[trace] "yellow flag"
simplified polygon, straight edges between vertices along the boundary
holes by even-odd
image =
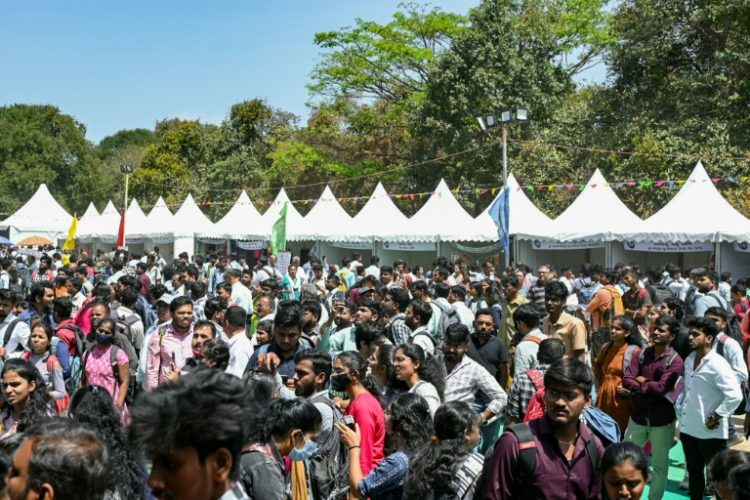
[[[78,220],[76,215],[74,215],[73,219],[68,232],[68,236],[62,248],[64,250],[75,250],[75,238],[77,230],[77,224]]]

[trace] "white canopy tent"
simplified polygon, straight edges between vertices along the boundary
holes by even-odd
[[[304,223],[301,230],[295,239],[299,240],[339,242],[350,241],[354,230],[354,223],[352,218],[339,203],[329,186],[326,186],[314,206],[304,218]]]
[[[49,239],[55,242],[59,239],[65,239],[73,217],[56,201],[45,184],[40,184],[39,188],[29,200],[14,213],[0,223],[0,230],[8,230],[8,236],[10,240],[16,242],[28,237],[38,235]]]
[[[303,226],[304,226],[303,217],[293,205],[283,187],[279,192],[274,200],[262,216],[262,222],[261,230],[266,239],[270,237],[273,224],[277,221],[282,207],[287,203],[286,232],[287,241],[304,241],[306,238]]]
[[[120,219],[120,213],[111,200],[110,200],[105,207],[101,214],[91,219],[87,224],[79,226],[78,236],[81,240],[86,241],[97,239],[103,242],[114,243],[116,240]]]
[[[398,238],[403,232],[403,228],[407,227],[408,219],[393,202],[383,185],[380,181],[362,209],[354,216],[353,221],[354,228],[351,234],[351,241],[369,242],[374,240],[387,241]]]
[[[188,195],[173,217],[174,254],[178,255],[183,252],[187,252],[191,256],[195,251],[195,236],[212,232],[214,228],[213,222],[200,210],[191,194]]]
[[[79,220],[79,223],[85,219],[98,216],[99,212],[98,211],[93,203],[94,202],[90,202],[86,210]]]
[[[202,237],[243,240],[265,240],[268,236],[264,231],[264,222],[262,217],[250,199],[245,190],[243,190],[238,199],[224,217],[214,224],[210,231],[197,234]]]

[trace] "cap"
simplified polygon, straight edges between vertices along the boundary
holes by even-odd
[[[158,304],[158,302],[162,302],[166,304],[166,305],[170,305],[172,301],[176,298],[172,295],[168,293],[164,293],[157,301]]]

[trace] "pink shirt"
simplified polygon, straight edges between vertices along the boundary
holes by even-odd
[[[189,358],[193,358],[192,343],[192,325],[188,332],[183,335],[179,334],[174,329],[172,322],[166,328],[166,335],[160,336],[159,331],[152,335],[148,344],[146,368],[147,374],[147,388],[150,390],[164,382],[166,374],[170,373],[173,356],[177,369],[182,369]]]
[[[385,422],[384,411],[376,398],[368,392],[359,395],[348,405],[345,415],[351,415],[360,429],[361,434],[360,453],[360,461],[363,477],[368,475],[384,458]]]

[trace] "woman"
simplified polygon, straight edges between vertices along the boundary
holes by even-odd
[[[471,311],[475,314],[477,310],[484,309],[488,307],[487,301],[484,298],[484,287],[482,283],[476,282],[477,283],[472,283],[468,290],[470,297],[467,301],[467,305]]]
[[[144,470],[140,467],[136,458],[125,441],[120,420],[110,395],[103,387],[96,385],[89,385],[76,392],[71,402],[69,414],[74,421],[95,428],[109,448],[111,457],[110,480],[108,487],[109,498],[132,499],[145,499],[144,483]]]
[[[361,440],[359,452],[359,459],[363,476],[367,476],[384,458],[385,427],[385,417],[373,376],[367,373],[367,363],[358,352],[344,351],[336,357],[330,381],[330,385],[333,390],[339,392],[346,392],[349,402],[345,412],[345,416],[351,416],[359,428],[361,435]]]
[[[253,427],[255,431],[248,444],[242,447],[242,453],[240,459],[240,481],[246,493],[252,499],[285,500],[291,498],[299,498],[305,495],[311,499],[305,480],[303,461],[313,456],[318,449],[315,440],[319,437],[322,421],[321,414],[313,404],[305,399],[274,399],[259,416]],[[285,462],[283,456],[292,461],[290,478],[287,477]]]
[[[450,401],[441,406],[435,414],[434,423],[435,432],[432,441],[423,446],[413,458],[406,482],[404,498],[416,499],[429,498],[454,499],[460,500],[473,498],[482,471],[484,459],[482,455],[472,451],[479,441],[480,431],[477,420],[478,416],[465,401]]]
[[[613,500],[637,500],[641,498],[648,479],[648,460],[641,447],[629,442],[611,444],[605,451],[601,460],[601,467],[603,482],[603,488],[606,493],[606,498]]]
[[[396,379],[395,374],[395,369],[392,358],[394,346],[387,344],[378,344],[368,359],[368,373],[372,375],[373,380],[382,400],[387,407],[400,393],[408,391],[408,386],[403,382]]]
[[[127,395],[129,379],[129,363],[127,354],[113,344],[115,329],[115,322],[110,318],[105,318],[100,321],[96,330],[96,344],[84,354],[83,361],[84,368],[82,373],[81,386],[92,385],[98,385],[104,387],[112,398],[116,408],[121,417],[123,424],[128,424],[129,414],[125,399]]]
[[[425,275],[425,271],[423,265],[416,265],[414,269],[410,276],[409,284],[415,281],[422,281],[427,282],[428,280]]]
[[[28,361],[21,359],[8,359],[2,371],[2,382],[3,394],[8,404],[0,413],[0,421],[2,425],[2,437],[21,432],[31,424],[53,415],[51,408],[52,401],[46,389],[46,385],[39,371]]]
[[[457,263],[454,266],[454,272],[449,276],[447,280],[450,286],[463,285],[469,281],[469,279],[466,271],[461,264]]]
[[[626,428],[632,409],[632,396],[630,391],[622,387],[624,371],[631,360],[636,359],[640,355],[641,339],[633,319],[627,316],[618,316],[613,320],[610,335],[610,341],[603,345],[594,363],[594,372],[598,388],[596,406],[612,417],[619,424],[621,436]]]
[[[387,431],[396,452],[387,457],[365,476],[362,472],[359,460],[361,437],[357,424],[353,430],[343,423],[335,424],[340,433],[342,443],[348,448],[350,454],[349,467],[350,499],[369,498],[376,500],[400,500],[403,495],[403,487],[407,474],[411,456],[429,439],[432,429],[429,424],[430,414],[427,402],[419,395],[407,393],[399,395],[390,406]]]
[[[729,486],[729,474],[732,469],[744,463],[750,463],[750,452],[730,449],[725,449],[714,456],[708,466],[708,479],[711,483],[714,489],[716,497],[720,500],[732,500],[732,491]]]
[[[396,379],[406,383],[409,388],[409,392],[422,396],[428,403],[431,416],[434,416],[435,412],[441,404],[444,382],[441,369],[432,357],[427,362],[423,349],[415,344],[402,344],[396,348],[393,358],[394,370]]]
[[[55,402],[59,415],[67,408],[69,402],[69,398],[65,388],[62,367],[56,355],[51,354],[52,342],[52,330],[46,325],[38,323],[31,328],[28,346],[31,352],[24,352],[22,358],[32,363],[39,372],[43,379],[50,396]]]

